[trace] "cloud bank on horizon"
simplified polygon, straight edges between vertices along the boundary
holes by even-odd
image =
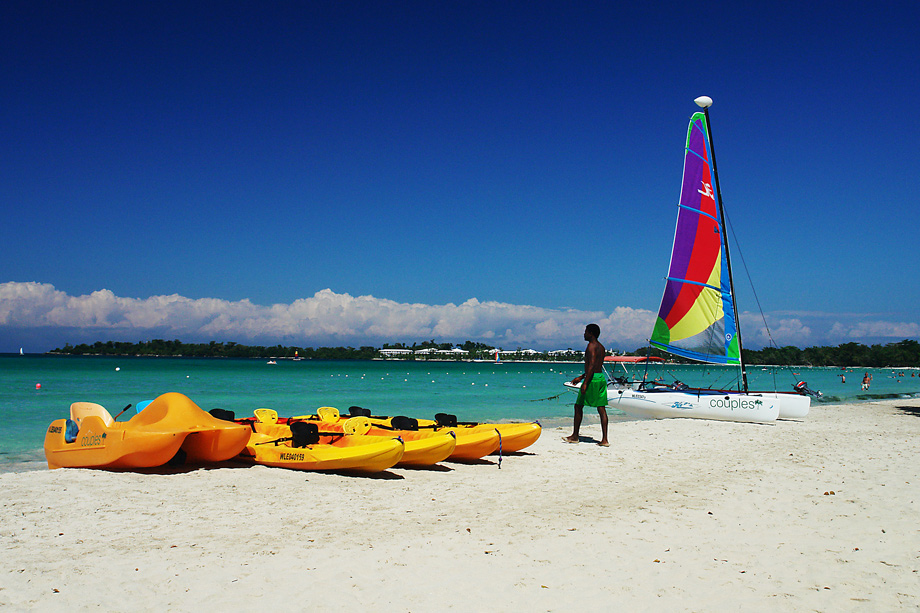
[[[48,283],[10,282],[0,284],[0,351],[14,351],[24,339],[47,344],[45,350],[71,343],[113,340],[134,342],[156,338],[177,338],[186,342],[231,341],[270,345],[279,343],[302,346],[366,345],[434,339],[443,342],[479,341],[507,349],[517,348],[556,349],[581,346],[583,325],[592,321],[601,325],[602,339],[610,349],[631,350],[644,345],[656,317],[653,311],[620,306],[609,313],[571,309],[556,309],[470,299],[460,304],[431,305],[403,303],[371,296],[353,296],[324,289],[290,304],[259,305],[248,300],[232,301],[214,298],[191,299],[178,295],[126,298],[105,289],[74,297]],[[758,347],[770,344],[804,346],[920,337],[920,323],[895,322],[864,315],[783,312],[768,315],[769,335],[758,314],[742,313],[742,327],[748,347]]]

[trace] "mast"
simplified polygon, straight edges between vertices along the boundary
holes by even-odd
[[[723,235],[722,239],[725,250],[726,263],[733,304],[735,308],[735,321],[739,352],[739,359],[742,377],[743,392],[748,393],[748,385],[746,369],[744,361],[740,320],[740,313],[737,307],[736,296],[734,287],[727,232],[727,227],[725,223],[724,212],[716,163],[716,159],[708,109],[713,103],[712,99],[707,96],[701,96],[694,100],[699,107],[703,108],[706,119],[706,124],[712,158],[713,172],[715,180],[721,226]]]

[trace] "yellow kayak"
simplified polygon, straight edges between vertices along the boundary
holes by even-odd
[[[321,471],[348,471],[368,473],[383,471],[397,464],[404,457],[405,443],[398,437],[387,438],[340,432],[319,431],[316,423],[291,420],[287,423],[278,423],[275,413],[275,421],[258,419],[251,424],[254,431],[240,457],[262,465],[300,470]]]
[[[499,450],[501,439],[499,431],[492,427],[475,430],[469,428],[441,426],[434,422],[429,425],[422,425],[422,421],[402,416],[394,417],[370,416],[368,410],[362,410],[358,407],[349,410],[358,409],[351,419],[362,417],[368,419],[371,424],[383,430],[402,434],[408,432],[429,432],[441,435],[451,433],[456,437],[456,445],[447,459],[454,460],[476,460]],[[336,409],[331,407],[324,407],[318,410],[318,418],[323,419],[325,415],[327,420],[341,419]]]
[[[527,423],[457,423],[453,427],[458,436],[460,432],[479,432],[497,430],[501,437],[501,453],[517,452],[530,446],[538,440],[542,432],[541,424],[534,422]],[[438,421],[428,420],[418,420],[419,427],[430,427],[438,425]]]
[[[49,468],[72,467],[118,469],[144,468],[161,466],[178,456],[190,462],[219,462],[235,456],[244,448],[250,436],[250,430],[246,426],[214,418],[185,396],[178,393],[166,393],[152,401],[144,410],[125,422],[117,422],[102,405],[86,402],[75,402],[70,407],[70,419],[55,420],[48,428],[44,443],[44,449]]]
[[[357,432],[365,435],[391,438],[398,435],[405,443],[405,453],[397,466],[429,466],[445,460],[453,454],[458,441],[456,436],[450,432],[440,432],[432,430],[402,430],[386,429],[374,424],[367,417],[351,418],[340,416],[338,410],[332,407],[321,407],[318,411],[318,415],[301,416],[290,418],[294,420],[307,420],[317,423],[321,429],[327,431],[344,432],[346,423],[354,423]],[[366,421],[365,426],[361,420]]]

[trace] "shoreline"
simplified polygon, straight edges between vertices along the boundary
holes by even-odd
[[[566,609],[607,610],[613,605],[642,609],[716,610],[720,609],[841,610],[863,605],[877,611],[915,607],[920,597],[920,530],[915,522],[920,498],[920,415],[897,407],[920,411],[920,398],[856,404],[814,405],[808,419],[764,425],[684,419],[611,423],[609,449],[588,442],[599,435],[596,422],[583,425],[581,445],[562,443],[567,427],[547,429],[533,448],[505,457],[499,470],[494,458],[472,464],[447,463],[430,470],[393,469],[377,477],[353,477],[258,467],[206,469],[147,474],[67,469],[0,474],[4,570],[0,575],[0,603],[14,610],[55,609],[198,610],[204,606],[234,610],[308,603],[312,610],[338,610],[372,606],[388,611],[447,609]]]
[[[207,359],[257,361],[268,359],[288,361],[341,362],[358,362],[362,361],[381,362],[456,363],[498,364],[511,363],[538,364],[584,364],[584,359],[523,359],[505,358],[497,362],[493,359],[475,358],[426,358],[412,359],[392,357],[354,358],[329,358],[274,356],[237,356],[205,355],[137,354],[82,353],[78,354],[49,351],[47,352],[18,354],[14,352],[0,352],[0,357],[75,357],[108,358]],[[896,365],[876,366],[854,366],[794,364],[765,364],[747,364],[748,370],[763,369],[798,369],[831,370],[854,372],[862,370],[895,371],[920,371],[920,366],[900,366]],[[666,359],[659,364],[673,366],[683,366],[700,364],[696,362],[675,361]],[[735,366],[708,364],[708,367],[736,368]]]

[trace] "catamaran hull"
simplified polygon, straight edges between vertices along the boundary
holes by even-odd
[[[757,394],[761,394],[766,397],[775,397],[779,402],[779,411],[778,418],[783,419],[797,419],[806,417],[809,412],[811,399],[807,396],[794,393],[772,392],[757,392]]]
[[[626,389],[616,391],[608,396],[608,406],[622,411],[633,416],[647,418],[691,418],[743,422],[766,423],[775,421],[779,414],[779,399],[760,395],[699,393],[691,391],[638,391]]]
[[[675,409],[672,403],[685,401],[687,396],[705,398],[709,401],[713,395],[734,399],[742,397],[755,397],[778,405],[777,417],[765,421],[771,421],[776,418],[785,419],[798,419],[807,416],[810,408],[810,397],[799,394],[769,391],[749,392],[748,396],[732,390],[667,390],[646,392],[637,390],[639,383],[635,382],[620,383],[611,381],[608,385],[608,406],[638,417],[700,417],[714,419],[723,419],[719,417],[708,417],[700,414],[690,415],[683,414],[687,409]],[[676,399],[671,399],[666,410],[654,409],[646,403],[629,401],[623,405],[620,396],[626,392],[642,395],[653,395],[652,398],[659,399],[661,394],[670,393],[681,395]],[[578,392],[579,386],[566,381],[565,387]],[[731,418],[736,421],[762,421],[760,420],[740,420]],[[666,415],[657,413],[669,413]]]

